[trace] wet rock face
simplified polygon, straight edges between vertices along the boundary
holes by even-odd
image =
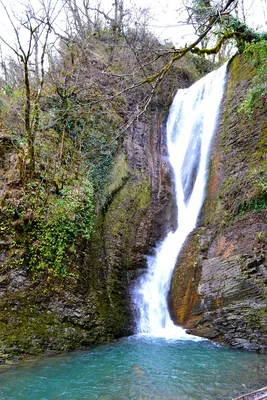
[[[104,315],[108,317],[110,330],[120,331],[118,336],[127,335],[134,332],[134,318],[130,295],[130,291],[135,280],[146,268],[146,255],[152,252],[157,241],[163,239],[167,231],[173,228],[175,221],[175,206],[172,179],[172,173],[166,158],[166,152],[163,113],[159,110],[155,110],[142,121],[137,123],[133,128],[131,135],[127,136],[123,147],[127,160],[127,164],[121,184],[110,195],[110,201],[101,217],[95,233],[89,246],[86,250],[87,255],[85,263],[89,269],[91,278],[101,294],[101,308],[105,298]]]
[[[185,327],[191,333],[237,347],[263,352],[267,351],[267,270],[266,253],[267,211],[257,199],[262,196],[257,178],[265,167],[265,158],[262,154],[261,144],[267,133],[267,117],[259,106],[256,110],[256,116],[251,122],[246,115],[238,113],[238,108],[249,87],[252,72],[244,62],[243,57],[236,57],[229,66],[228,81],[213,149],[210,177],[199,226],[189,237],[178,260],[172,279],[169,300],[172,317],[179,324]]]
[[[237,347],[244,347],[250,350],[262,350],[267,345],[265,336],[261,334],[260,329],[264,329],[264,324],[263,317],[266,306],[266,300],[264,296],[262,284],[266,281],[266,275],[264,272],[264,260],[261,256],[253,258],[249,256],[232,255],[225,259],[221,258],[209,259],[203,262],[202,267],[202,274],[198,290],[201,300],[200,310],[201,308],[203,315],[198,327],[196,325],[196,333],[201,334],[203,324],[207,336],[216,339],[223,335],[225,340]]]
[[[90,240],[78,239],[69,256],[73,267],[80,278],[67,277],[65,281],[49,274],[37,274],[33,277],[30,271],[27,271],[20,258],[24,254],[14,253],[12,246],[13,237],[5,234],[0,239],[0,364],[10,360],[19,359],[25,355],[64,351],[107,341],[134,333],[134,319],[130,295],[130,289],[134,281],[146,268],[146,260],[145,255],[151,253],[157,241],[162,239],[175,224],[175,209],[171,170],[167,158],[164,125],[167,111],[165,101],[170,92],[167,88],[163,104],[156,102],[146,114],[130,127],[123,140],[116,158],[110,185],[107,189],[105,206],[98,210]],[[17,155],[12,145],[4,143],[0,150],[5,156],[5,162],[0,168],[3,173],[0,190],[6,193],[15,201],[14,193],[21,197],[18,164],[10,161]],[[13,269],[6,265],[11,258],[17,266]],[[183,87],[189,83],[184,81]],[[12,163],[13,170],[9,171]]]
[[[37,276],[33,279],[20,263],[18,254],[18,267],[11,269],[6,267],[8,258],[12,256],[11,240],[7,237],[1,238],[0,275],[0,363],[20,358],[28,354],[64,351],[107,341],[133,333],[134,322],[129,291],[133,281],[146,267],[145,255],[151,252],[156,241],[161,239],[172,226],[174,208],[170,169],[166,160],[166,149],[164,141],[164,112],[156,108],[133,128],[131,134],[125,140],[115,166],[115,173],[122,169],[119,181],[112,179],[112,186],[109,190],[107,205],[97,215],[93,234],[89,241],[78,240],[71,256],[72,263],[79,275],[78,281],[70,277],[63,281],[54,277],[50,277],[49,285],[45,277]],[[3,184],[9,185],[8,178]]]

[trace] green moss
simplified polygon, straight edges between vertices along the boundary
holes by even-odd
[[[260,138],[257,144],[255,154],[256,159],[262,160],[263,170],[266,171],[267,171],[267,162],[266,158],[267,144],[267,122],[265,122],[265,125],[261,128],[263,128],[261,134]]]
[[[150,200],[151,196],[151,188],[150,184],[147,184],[147,182],[143,182],[143,184],[138,197],[139,202],[138,203],[138,207],[139,209],[143,209],[146,208]]]
[[[254,331],[261,330],[266,331],[265,319],[266,319],[267,312],[267,308],[265,306],[265,308],[258,310],[252,309],[254,310],[248,310],[248,314],[244,316],[245,321],[248,323],[249,328],[250,328]]]
[[[107,206],[103,215],[97,217],[95,228],[91,241],[90,258],[90,263],[91,267],[95,272],[93,274],[91,269],[91,281],[96,291],[96,299],[98,312],[101,319],[104,320],[108,330],[118,336],[124,335],[130,333],[130,311],[128,308],[128,295],[125,286],[125,282],[127,282],[127,268],[132,268],[132,256],[133,243],[135,240],[136,231],[149,203],[151,194],[151,185],[144,172],[133,171],[135,175],[128,176],[128,170],[124,161],[124,156],[119,159],[118,166],[125,166],[122,173],[118,175],[116,184],[112,190],[113,195],[112,200]],[[99,276],[100,264],[103,273]],[[127,178],[125,182],[125,175]]]
[[[252,66],[246,63],[243,57],[239,56],[240,57],[236,56],[231,61],[230,65],[231,75],[230,88],[235,85],[239,83],[241,79],[244,80],[250,80],[253,73],[253,69]]]
[[[233,58],[229,65],[229,79],[227,83],[222,130],[217,142],[216,149],[219,164],[216,166],[218,175],[220,178],[215,205],[210,211],[213,215],[209,219],[215,218],[219,225],[223,228],[230,225],[238,214],[253,210],[254,211],[266,208],[265,190],[261,185],[265,179],[262,175],[267,168],[265,156],[266,150],[266,137],[267,128],[264,116],[260,114],[261,109],[258,109],[257,117],[255,121],[248,120],[246,116],[242,117],[237,111],[239,105],[246,93],[246,88],[250,87],[256,73],[243,55]]]
[[[247,45],[244,54],[247,66],[252,70],[253,68],[253,74],[250,74],[252,78],[252,87],[248,91],[246,96],[239,109],[240,112],[246,113],[251,119],[259,105],[259,101],[261,94],[266,94],[266,82],[267,76],[266,72],[267,68],[267,41],[265,37],[265,40],[261,40],[256,42],[251,43]]]
[[[53,303],[54,292],[53,294],[50,288],[44,295],[42,286],[36,286],[28,292],[19,291],[7,294],[0,302],[0,328],[1,332],[0,347],[0,359],[4,360],[9,359],[20,358],[28,354],[36,355],[48,352],[55,352],[72,350],[76,348],[110,340],[112,333],[108,333],[106,329],[107,324],[99,316],[95,311],[95,303],[90,298],[90,308],[86,314],[80,318],[78,323],[75,314],[75,307],[76,303],[72,304],[71,300],[73,297],[70,292],[66,303],[66,294],[57,287],[59,297],[65,299],[60,307],[67,306],[69,310],[73,310],[74,315],[61,313],[48,306]],[[57,299],[55,305],[59,305]],[[83,302],[87,302],[86,297]]]
[[[126,155],[122,153],[122,154],[117,155],[114,160],[114,165],[108,178],[108,184],[106,190],[106,197],[108,198],[121,187],[122,187],[124,182],[129,176],[130,171],[126,157]]]
[[[105,219],[105,223],[108,229],[108,235],[113,235],[115,238],[122,234],[122,240],[126,241],[130,240],[129,235],[128,235],[131,229],[131,223],[138,214],[139,211],[146,208],[150,199],[151,193],[151,186],[144,173],[139,173],[135,178],[128,181],[115,196],[110,207],[109,208]]]
[[[90,182],[80,182],[61,190],[60,196],[48,195],[43,186],[37,182],[33,182],[28,185],[23,198],[21,199],[19,207],[11,204],[6,200],[7,204],[2,207],[2,216],[0,226],[2,231],[6,236],[8,232],[12,235],[12,252],[8,261],[9,265],[14,268],[23,265],[28,268],[35,274],[41,271],[45,271],[63,277],[70,274],[67,257],[79,234],[89,240],[93,226],[94,214],[93,190]],[[20,253],[21,257],[17,257]]]
[[[258,211],[262,210],[267,209],[267,191],[266,193],[262,193],[256,197],[252,199],[249,203],[247,203],[240,207],[239,214],[242,215],[249,211],[257,212]]]

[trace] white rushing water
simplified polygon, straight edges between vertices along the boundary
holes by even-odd
[[[155,255],[148,258],[148,272],[142,276],[133,294],[134,302],[138,315],[138,333],[148,334],[156,337],[177,338],[189,338],[183,329],[174,325],[169,314],[167,300],[171,277],[179,252],[187,236],[196,226],[198,217],[203,203],[208,172],[209,156],[212,139],[216,126],[220,104],[223,95],[226,72],[226,64],[218,70],[212,72],[187,89],[178,90],[170,109],[167,124],[167,138],[169,159],[174,171],[177,207],[178,213],[177,217],[178,225],[176,232],[170,232],[162,243],[156,248]]]

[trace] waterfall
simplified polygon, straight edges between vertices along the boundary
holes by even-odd
[[[138,314],[137,329],[138,333],[148,334],[156,337],[181,338],[188,336],[182,328],[175,326],[170,317],[168,309],[167,300],[171,277],[180,250],[188,235],[196,226],[198,217],[203,203],[208,172],[209,156],[212,139],[216,126],[220,104],[223,95],[227,64],[219,69],[210,73],[188,89],[178,90],[170,109],[167,124],[167,140],[169,157],[174,173],[177,207],[178,213],[177,217],[178,225],[176,232],[169,232],[166,238],[155,250],[155,255],[148,257],[148,270],[140,279],[133,292],[133,301]]]

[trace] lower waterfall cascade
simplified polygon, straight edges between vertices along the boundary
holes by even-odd
[[[171,105],[167,121],[167,143],[170,163],[173,169],[177,208],[177,228],[175,232],[169,232],[163,242],[158,245],[153,256],[148,256],[147,261],[148,267],[146,273],[142,275],[133,291],[133,301],[137,316],[137,333],[150,335],[155,337],[176,338],[190,338],[182,328],[174,325],[168,310],[167,298],[172,274],[179,253],[189,233],[196,227],[198,218],[205,196],[211,145],[217,122],[226,79],[227,63],[221,67],[205,76],[187,89],[179,89]]]

